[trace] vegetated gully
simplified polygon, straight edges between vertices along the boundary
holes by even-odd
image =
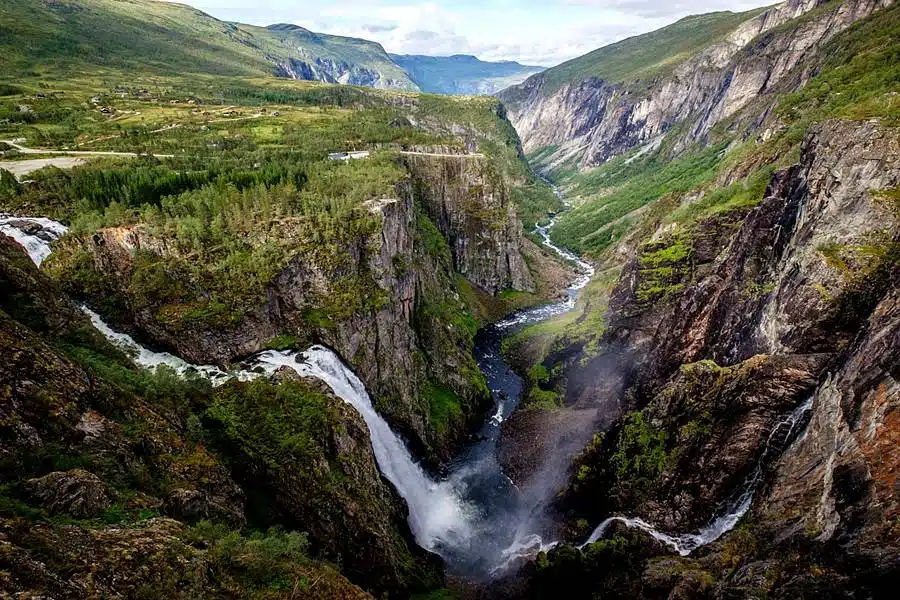
[[[557,544],[541,538],[542,514],[551,490],[534,496],[521,493],[503,473],[496,456],[502,421],[514,411],[521,398],[524,383],[504,360],[500,349],[505,335],[575,309],[576,298],[593,276],[593,267],[568,251],[553,244],[548,236],[553,222],[536,228],[546,246],[563,258],[577,264],[581,276],[569,286],[565,301],[524,310],[481,330],[476,337],[476,359],[485,374],[496,405],[493,415],[482,427],[477,440],[452,462],[445,479],[435,480],[418,465],[402,441],[375,410],[361,380],[329,349],[316,345],[304,352],[262,352],[247,359],[235,371],[227,372],[210,365],[192,365],[175,356],[143,347],[129,336],[112,330],[95,312],[83,307],[98,330],[114,343],[130,353],[138,365],[151,369],[164,365],[180,373],[192,372],[208,378],[216,386],[231,379],[250,380],[271,374],[284,367],[325,382],[336,395],[355,408],[367,423],[375,457],[383,475],[394,485],[409,507],[408,523],[419,545],[444,557],[451,573],[475,580],[487,580],[541,551]],[[771,432],[764,453],[756,469],[712,522],[696,534],[666,534],[640,519],[614,515],[599,525],[585,544],[599,540],[613,522],[640,529],[684,555],[715,540],[732,528],[750,507],[765,462],[798,432],[812,405],[811,399],[781,420]],[[62,224],[46,219],[0,215],[0,230],[20,243],[38,266],[51,253],[51,243],[67,231]]]

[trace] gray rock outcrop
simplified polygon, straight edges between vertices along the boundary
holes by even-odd
[[[672,151],[677,152],[706,137],[714,126],[725,121],[754,102],[759,106],[753,115],[757,123],[764,120],[774,105],[774,93],[798,89],[816,70],[815,53],[831,38],[874,11],[891,5],[894,0],[847,0],[843,2],[827,2],[823,0],[788,0],[741,24],[724,39],[678,65],[669,73],[637,86],[626,83],[612,83],[595,78],[572,81],[549,93],[545,91],[544,74],[533,76],[521,85],[504,91],[498,96],[508,105],[510,118],[519,133],[526,151],[530,152],[552,145],[559,147],[544,160],[544,169],[574,159],[583,168],[599,165],[611,158],[642,146],[654,147],[671,128],[680,123],[688,125]]]

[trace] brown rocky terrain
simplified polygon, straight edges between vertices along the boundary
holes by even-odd
[[[19,246],[3,235],[0,239],[0,332],[7,359],[0,368],[2,519],[4,573],[0,587],[7,594],[49,593],[65,597],[134,597],[168,590],[176,597],[196,597],[230,589],[238,594],[279,576],[299,590],[320,579],[310,598],[369,597],[335,570],[310,557],[332,560],[365,588],[392,593],[418,585],[419,576],[439,568],[411,541],[404,504],[377,470],[366,427],[359,416],[317,381],[231,383],[214,392],[204,380],[181,381],[174,373],[143,374],[101,337],[47,276],[39,272]],[[227,556],[242,545],[251,564],[239,565]],[[254,538],[247,530],[279,526],[283,530]],[[282,543],[285,563],[271,552]],[[259,570],[249,580],[246,569]]]

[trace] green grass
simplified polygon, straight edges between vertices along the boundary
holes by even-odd
[[[562,210],[563,206],[558,197],[553,193],[552,188],[544,182],[536,178],[531,178],[526,185],[512,188],[513,199],[518,207],[519,216],[525,229],[529,231],[533,228],[534,224],[546,224],[550,212],[556,213]]]
[[[682,194],[713,179],[722,157],[724,145],[717,145],[670,162],[656,155],[627,163],[623,160],[612,161],[590,172],[576,175],[571,182],[573,194],[593,198],[562,216],[552,232],[553,241],[589,256],[597,257],[631,229],[632,222],[616,222],[637,210],[669,194]],[[610,189],[608,193],[598,196],[591,196],[601,189]]]
[[[692,253],[691,241],[685,232],[681,231],[658,242],[650,242],[642,246],[638,260],[639,266],[638,272],[640,280],[636,294],[638,300],[643,302],[654,301],[679,291],[684,287],[684,278],[690,270],[689,260]]]
[[[323,453],[322,444],[330,423],[338,417],[328,400],[323,394],[312,390],[302,383],[288,381],[276,385],[267,381],[258,381],[250,384],[225,386],[218,391],[205,417],[219,429],[223,438],[237,447],[249,458],[276,470],[288,460],[309,469],[309,477],[317,477],[312,468]]]
[[[781,99],[778,107],[779,115],[800,128],[829,116],[859,120],[880,117],[887,125],[900,126],[900,102],[896,94],[900,81],[900,48],[896,42],[900,33],[900,6],[894,4],[857,23],[828,43],[824,50],[825,61],[821,72],[802,89]]]
[[[315,564],[309,557],[309,543],[306,534],[293,531],[285,531],[275,528],[262,532],[239,533],[219,524],[203,521],[179,534],[185,543],[204,549],[210,575],[220,582],[225,588],[239,590],[238,597],[261,599],[290,592],[303,594],[314,586],[315,582],[309,579],[306,567]]]
[[[669,459],[666,450],[667,433],[663,430],[657,429],[649,422],[643,412],[633,412],[625,418],[625,424],[619,434],[615,451],[611,457],[610,463],[619,482],[646,491],[650,489],[663,471]]]
[[[824,49],[824,67],[801,91],[777,97],[777,113],[788,126],[767,142],[756,146],[741,143],[725,155],[724,150],[735,134],[727,131],[730,121],[716,128],[719,142],[707,148],[692,148],[671,162],[666,159],[666,147],[682,133],[675,127],[668,134],[660,151],[636,160],[618,157],[591,171],[571,175],[567,183],[570,196],[585,199],[583,204],[562,218],[553,233],[555,241],[597,258],[629,231],[639,219],[631,220],[633,212],[664,197],[683,197],[688,191],[701,192],[699,199],[675,210],[664,219],[665,223],[677,223],[686,228],[701,220],[732,211],[745,211],[759,203],[775,169],[795,160],[800,143],[811,125],[829,118],[869,119],[878,118],[887,126],[900,125],[900,102],[896,95],[900,79],[900,52],[895,41],[900,34],[900,7],[891,6],[858,23],[829,42]],[[713,177],[742,162],[759,165],[742,180],[725,187],[709,187]],[[834,9],[830,3],[818,10]],[[785,26],[798,27],[797,22]]]
[[[393,107],[388,95],[347,87],[234,82],[231,90],[251,92],[250,102],[272,99],[300,104],[265,108],[266,118],[221,123],[202,112],[217,115],[227,107],[205,104],[206,100],[176,104],[101,94],[104,102],[126,115],[141,113],[140,120],[125,128],[98,120],[99,110],[88,101],[93,91],[34,99],[34,123],[0,123],[0,135],[31,137],[35,142],[73,146],[88,140],[92,149],[182,153],[177,159],[100,159],[68,171],[48,168],[31,175],[35,183],[22,187],[9,176],[0,177],[0,205],[9,212],[46,215],[71,223],[73,233],[86,236],[103,227],[138,226],[173,250],[165,256],[143,256],[136,263],[127,295],[141,307],[153,306],[157,320],[175,330],[196,325],[230,327],[240,323],[247,309],[257,304],[274,278],[299,251],[327,271],[349,273],[336,278],[337,295],[321,299],[320,315],[332,322],[384,299],[372,295],[370,277],[354,269],[347,249],[362,242],[377,226],[378,218],[363,205],[368,199],[394,197],[408,173],[392,151],[377,152],[368,160],[342,163],[325,160],[328,151],[380,147],[400,148],[421,144],[460,145],[453,132],[460,127],[479,133],[493,174],[511,183],[525,181],[521,192],[511,184],[513,199],[522,198],[522,212],[534,210],[524,199],[540,198],[543,212],[557,200],[544,184],[528,180],[526,166],[518,159],[516,134],[500,116],[497,100],[488,98],[463,100],[433,96],[420,96],[403,108]],[[79,291],[88,284],[98,287],[77,248],[68,244],[47,265]],[[427,252],[440,259],[450,254],[438,229],[422,217],[419,234]],[[427,130],[398,122],[409,113],[427,122]],[[35,128],[44,124],[61,126],[53,140]],[[258,114],[251,104],[228,109],[242,114]],[[166,122],[181,125],[155,135]],[[352,108],[339,107],[344,100],[353,100]]]
[[[606,329],[606,313],[610,293],[618,278],[622,268],[618,267],[599,272],[583,291],[578,301],[577,309],[566,313],[556,318],[532,325],[504,339],[503,344],[503,353],[509,357],[515,356],[518,362],[523,360],[530,365],[539,365],[555,350],[568,345],[581,345],[583,359],[589,358],[598,352],[602,336]]]
[[[274,337],[265,347],[270,350],[280,351],[297,350],[299,349],[300,341],[296,336],[289,334],[284,334]]]
[[[430,381],[424,390],[428,402],[429,412],[429,424],[437,433],[442,434],[452,427],[458,426],[463,417],[461,405],[459,397],[450,389]]]

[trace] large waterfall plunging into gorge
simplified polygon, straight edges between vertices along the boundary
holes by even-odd
[[[392,431],[387,423],[375,410],[363,384],[353,372],[342,363],[335,353],[322,346],[314,346],[302,353],[266,351],[246,362],[251,369],[258,366],[268,374],[274,374],[279,368],[288,367],[302,376],[315,378],[325,382],[336,395],[355,408],[367,424],[376,460],[382,473],[394,486],[409,505],[409,525],[420,545],[430,550],[437,550],[443,547],[454,547],[464,543],[471,533],[464,505],[449,482],[434,482],[413,459],[402,440]]]
[[[409,525],[419,545],[442,556],[453,571],[476,578],[490,576],[521,560],[558,544],[544,541],[538,533],[539,513],[548,498],[525,498],[503,473],[495,455],[502,421],[518,406],[523,383],[504,360],[499,349],[505,333],[573,310],[579,292],[591,281],[593,266],[552,243],[548,235],[551,224],[535,228],[546,246],[579,266],[580,277],[569,287],[566,301],[524,310],[482,330],[476,340],[476,356],[497,404],[493,416],[483,426],[478,440],[451,464],[450,474],[442,480],[433,479],[417,464],[404,443],[376,411],[362,382],[331,349],[316,345],[303,352],[262,352],[244,361],[236,371],[226,371],[212,365],[193,365],[172,354],[150,350],[127,335],[113,330],[92,309],[82,307],[94,325],[109,341],[126,351],[139,366],[150,369],[166,366],[181,374],[192,372],[207,378],[216,386],[233,379],[248,381],[289,367],[301,376],[319,379],[361,415],[367,425],[375,457],[381,472],[394,486],[409,506]],[[768,457],[777,448],[776,439],[789,440],[811,407],[811,399],[775,424],[757,467],[721,515],[696,534],[667,534],[638,518],[615,516],[603,521],[583,545],[598,541],[616,521],[641,530],[685,555],[729,532],[749,509]],[[51,243],[67,232],[64,225],[48,219],[0,215],[0,229],[21,244],[37,266],[51,253]]]

